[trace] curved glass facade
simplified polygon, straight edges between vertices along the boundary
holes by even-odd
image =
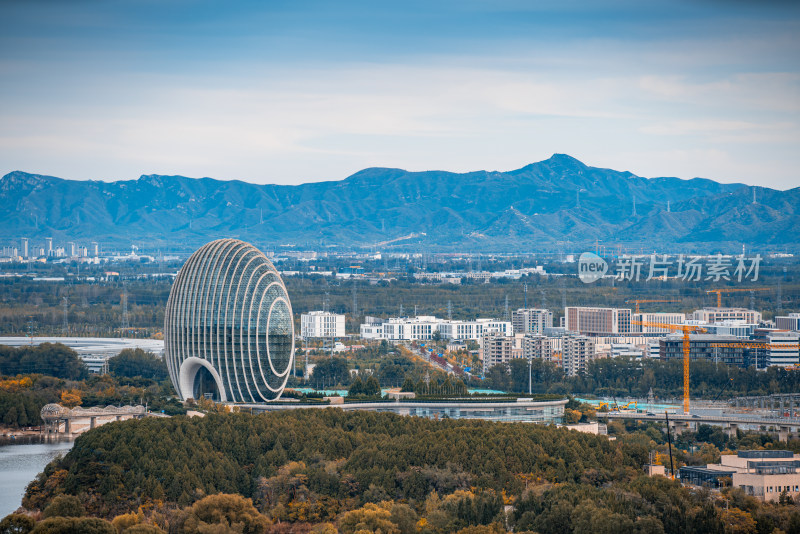
[[[172,286],[165,313],[165,357],[172,382],[181,398],[209,398],[222,401],[255,403],[277,399],[281,395],[293,363],[294,352],[293,315],[287,291],[277,271],[264,254],[250,244],[234,239],[222,239],[205,244],[187,260]]]

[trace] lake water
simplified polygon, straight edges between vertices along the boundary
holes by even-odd
[[[73,446],[73,441],[53,441],[47,442],[37,436],[32,437],[23,437],[12,440],[5,438],[0,438],[0,518],[15,511],[21,504],[21,500],[27,486],[44,468],[53,459],[60,454],[65,454]]]

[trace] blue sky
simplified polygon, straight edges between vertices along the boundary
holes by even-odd
[[[680,1],[332,2],[98,1],[21,0],[0,2],[0,172],[22,170],[76,179],[130,179],[153,173],[289,184],[342,178],[370,165],[416,170],[511,170],[558,153],[568,153],[590,165],[628,170],[642,176],[707,177],[786,189],[800,184],[800,9],[792,3],[709,0]]]

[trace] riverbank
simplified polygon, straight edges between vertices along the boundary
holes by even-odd
[[[15,438],[26,436],[35,436],[40,435],[41,431],[41,427],[36,427],[14,428],[0,425],[0,437]]]

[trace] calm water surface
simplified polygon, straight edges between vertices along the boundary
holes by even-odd
[[[0,519],[16,510],[21,504],[21,500],[27,486],[44,468],[50,461],[60,454],[65,454],[73,446],[73,441],[45,441],[41,438],[35,437],[23,437],[12,440],[0,437]]]

